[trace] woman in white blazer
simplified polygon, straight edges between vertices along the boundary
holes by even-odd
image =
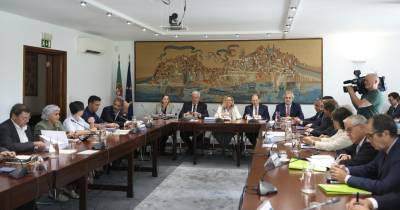
[[[234,104],[234,98],[231,96],[225,96],[221,105],[219,105],[214,117],[219,118],[226,120],[234,121],[242,118],[242,116],[239,112],[237,108]],[[227,148],[228,147],[230,143],[232,138],[234,137],[235,133],[227,132],[214,132],[213,135],[222,147],[223,154],[225,152],[225,148]]]
[[[352,115],[352,112],[348,110],[348,109],[344,107],[341,107],[332,112],[332,119],[334,126],[334,127],[337,131],[338,132],[334,135],[330,137],[304,137],[303,140],[306,143],[314,145],[316,149],[330,151],[334,151],[338,150],[343,149],[353,144],[349,137],[345,131],[344,124],[343,120]]]
[[[161,98],[160,103],[157,103],[155,109],[155,114],[158,115],[162,115],[173,114],[174,108],[173,104],[170,103],[170,99],[168,95],[165,95]],[[161,138],[159,152],[160,150],[160,154],[164,155],[165,153],[165,149],[166,143],[169,137],[169,135],[163,135]]]

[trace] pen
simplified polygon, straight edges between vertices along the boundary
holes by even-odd
[[[360,205],[359,198],[360,194],[358,191],[356,194],[356,203],[355,201],[354,205]]]

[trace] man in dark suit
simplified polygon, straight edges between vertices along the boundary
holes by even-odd
[[[378,114],[380,115],[375,115],[369,120],[367,129],[368,131],[367,137],[370,141],[373,147],[379,152],[373,161],[363,165],[346,167],[343,165],[332,165],[331,170],[332,177],[338,181],[347,183],[350,186],[363,189],[371,192],[375,195],[381,195],[393,192],[400,192],[400,142],[397,133],[397,128],[393,119],[389,115]]]
[[[357,204],[356,199],[352,199],[349,203],[346,204],[346,209],[349,210],[395,210],[399,209],[400,203],[400,193],[390,193],[383,195],[379,196],[375,196],[368,198],[364,199],[360,199]]]
[[[122,109],[124,104],[124,100],[120,97],[116,97],[113,102],[113,105],[104,107],[101,115],[101,119],[106,122],[109,123],[115,123],[119,125],[119,127],[123,127],[126,120],[122,115],[123,115],[123,113]]]
[[[191,96],[192,98],[191,102],[185,102],[179,114],[179,119],[186,118],[195,118],[204,119],[204,117],[208,117],[209,115],[207,108],[207,104],[200,102],[200,92],[198,91],[193,91]],[[181,132],[180,135],[183,141],[184,141],[188,148],[187,152],[190,154],[193,154],[193,147],[191,139],[190,141],[190,136],[193,136],[193,132]],[[197,136],[197,142],[200,142],[203,138],[203,134]]]
[[[30,109],[26,105],[22,104],[15,104],[12,108],[10,112],[10,119],[3,122],[0,126],[0,146],[1,146],[11,151],[20,152],[28,151],[41,150],[45,149],[45,144],[41,141],[34,141],[33,133],[31,131],[30,127],[27,125],[30,119]]]
[[[277,114],[279,111],[279,116],[282,117],[297,117],[301,119],[301,120],[305,118],[304,117],[300,104],[295,103],[293,102],[294,98],[294,95],[292,91],[286,91],[284,97],[284,103],[281,103],[277,105],[275,111],[273,115],[273,119],[276,119]]]
[[[315,136],[322,136],[320,135],[333,136],[338,131],[334,128],[332,118],[331,120],[332,114],[336,109],[338,105],[336,101],[332,99],[326,99],[328,100],[323,100],[324,108],[324,114],[321,120],[321,122],[320,126],[315,126],[311,128],[306,129],[306,131],[310,133],[310,135]]]
[[[367,131],[367,125],[368,121],[364,116],[360,115],[352,115],[344,120],[345,129],[349,137],[354,144],[342,150],[337,151],[338,156],[337,163],[347,166],[353,166],[366,164],[373,160],[377,154],[379,152],[373,148],[369,141],[366,137]]]
[[[270,119],[269,111],[267,106],[260,104],[259,103],[259,98],[257,94],[253,94],[251,98],[251,102],[252,104],[245,107],[244,113],[243,115],[243,119],[248,119],[249,117],[254,118],[260,118],[258,119],[269,121]],[[253,145],[255,145],[258,134],[258,132],[256,133],[246,133],[246,136],[252,144]]]
[[[312,127],[312,125],[320,125],[323,115],[323,100],[318,98],[314,103],[314,108],[316,112],[316,114],[315,115],[309,118],[302,120],[300,118],[296,117],[295,116],[294,121],[300,125],[304,126],[309,125],[307,126]]]
[[[387,112],[385,113],[391,116],[395,119],[400,119],[400,108],[399,104],[400,100],[400,96],[397,92],[393,92],[389,94],[388,97],[389,102],[391,105]]]

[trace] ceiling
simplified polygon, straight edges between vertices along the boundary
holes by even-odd
[[[174,12],[178,13],[178,20],[183,15],[185,0],[171,0],[169,5],[162,3],[169,0],[86,0],[87,5],[82,7],[79,0],[0,0],[0,10],[38,20],[75,29],[80,31],[102,36],[114,40],[187,40],[210,39],[252,39],[306,37],[318,37],[327,34],[342,32],[381,32],[396,33],[400,32],[400,0],[250,0],[246,1],[240,0],[186,0],[186,12],[182,24],[189,30],[181,31],[167,31],[160,27],[168,25],[168,16]],[[107,11],[113,13],[111,17],[106,16]],[[293,20],[288,20],[288,16],[294,16]],[[282,33],[288,29],[288,34]],[[290,24],[289,29],[284,25]],[[133,23],[128,26],[127,21]],[[290,9],[294,7],[298,9]]]

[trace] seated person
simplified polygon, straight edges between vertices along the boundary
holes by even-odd
[[[277,119],[279,117],[290,117],[294,118],[296,117],[302,120],[304,117],[300,104],[295,103],[293,102],[294,98],[294,95],[292,91],[286,91],[284,97],[284,103],[279,103],[276,107],[275,111],[273,115],[273,119]]]
[[[200,102],[200,92],[198,91],[193,91],[191,97],[192,98],[191,102],[185,102],[183,105],[181,110],[179,114],[179,118],[181,119],[185,117],[190,116],[197,118],[201,118],[202,119],[209,116],[207,108],[207,104]],[[189,132],[185,131],[186,132],[181,132],[180,135],[183,141],[184,141],[188,148],[187,152],[190,154],[194,153],[193,148],[192,141],[190,140],[190,136],[193,136],[193,132]],[[197,136],[197,142],[198,142],[203,139],[203,134]]]
[[[123,108],[124,100],[120,97],[116,97],[113,102],[113,105],[111,106],[104,107],[101,115],[101,119],[106,122],[109,123],[115,123],[119,125],[119,127],[123,127],[126,120],[122,115],[123,115]]]
[[[351,145],[352,145],[352,143],[349,137],[345,131],[344,130],[344,125],[343,120],[352,115],[352,112],[347,109],[343,107],[341,107],[337,109],[332,113],[332,118],[334,126],[334,127],[337,131],[337,133],[331,137],[324,138],[312,137],[304,137],[303,140],[305,143],[314,145],[316,149],[329,151],[333,151],[345,148]]]
[[[314,103],[314,108],[316,112],[317,113],[313,116],[309,118],[302,120],[300,118],[296,117],[294,118],[294,122],[302,126],[304,126],[308,125],[308,127],[311,127],[313,125],[320,125],[323,114],[324,113],[323,108],[323,100],[318,98]]]
[[[89,124],[81,117],[83,114],[84,108],[84,104],[80,101],[74,101],[69,104],[70,111],[72,115],[65,119],[63,123],[63,125],[66,131],[70,132],[70,136],[71,135],[75,138],[80,137],[78,136],[88,135],[92,133],[92,131],[95,131],[96,129],[94,125],[94,120],[89,123],[91,124]]]
[[[400,192],[400,143],[395,122],[391,117],[387,115],[380,114],[372,116],[368,123],[367,129],[368,131],[367,136],[374,148],[379,151],[374,160],[366,164],[357,166],[350,166],[346,168],[344,165],[333,164],[330,170],[332,177],[333,178],[350,186],[363,189],[372,192],[373,195],[382,195],[393,192]]]
[[[335,100],[329,99],[323,101],[324,105],[324,115],[321,121],[321,125],[319,126],[315,126],[314,128],[310,128],[306,129],[307,132],[314,136],[318,136],[322,135],[331,136],[335,134],[337,130],[334,128],[331,116],[333,112],[338,106],[337,102]]]
[[[34,138],[30,128],[27,124],[28,124],[30,117],[30,109],[26,105],[22,104],[16,104],[11,108],[10,115],[10,119],[3,122],[0,126],[0,146],[5,148],[11,151],[20,152],[29,152],[46,149],[45,143],[41,141],[34,141]]]
[[[391,106],[390,107],[386,113],[387,114],[391,116],[396,120],[400,120],[400,108],[399,104],[400,100],[400,96],[397,92],[393,92],[388,95],[388,99]]]
[[[164,95],[161,99],[160,103],[157,103],[156,105],[154,114],[158,115],[162,115],[173,114],[174,106],[174,105],[170,103],[170,99],[168,95]],[[163,134],[161,138],[160,144],[160,148],[159,149],[161,154],[165,154],[165,149],[166,143],[169,137],[169,135],[167,135]]]
[[[364,116],[360,115],[352,115],[344,120],[345,129],[350,139],[353,143],[352,145],[342,150],[337,151],[338,156],[337,163],[347,166],[353,166],[366,164],[374,159],[378,152],[372,146],[369,141],[366,137],[367,131],[367,125],[368,121]]]
[[[98,129],[100,126],[100,125],[104,125],[109,128],[118,128],[119,126],[118,124],[114,123],[106,123],[97,115],[97,111],[98,111],[101,104],[101,98],[97,96],[93,95],[88,98],[88,106],[86,107],[82,116],[83,119],[87,122],[94,120],[95,125]],[[94,119],[89,119],[92,118]]]
[[[397,210],[400,204],[400,192],[395,192],[397,193],[390,193],[383,195],[379,196],[375,196],[368,198],[364,199],[360,199],[356,204],[356,199],[352,199],[351,201],[346,204],[346,209],[349,210]]]
[[[260,118],[258,119],[269,121],[270,119],[269,110],[268,112],[268,107],[259,103],[259,97],[256,93],[251,96],[251,105],[247,105],[244,110],[243,119],[248,119],[250,115],[251,118]],[[252,145],[256,146],[256,141],[259,134],[258,133],[247,133],[245,134],[247,138],[248,138]]]
[[[174,106],[171,102],[170,104],[170,99],[168,95],[164,95],[161,100],[160,103],[157,103],[155,108],[155,112],[154,113],[158,115],[175,114],[173,113],[174,107]]]
[[[127,121],[129,121],[133,119],[133,104],[132,102],[128,102],[124,100],[122,111],[122,116],[119,116],[122,118]]]
[[[52,105],[48,105],[42,110],[42,114],[41,116],[42,120],[38,123],[36,125],[34,129],[34,138],[36,139],[40,139],[39,135],[41,135],[41,131],[43,130],[64,131],[66,131],[65,130],[62,124],[59,120],[60,116],[60,108],[56,105],[50,104]]]
[[[232,96],[225,96],[222,104],[218,106],[217,112],[215,113],[215,117],[233,121],[239,119],[243,118],[242,117],[237,108],[234,104],[234,100]],[[225,148],[228,148],[229,144],[234,136],[236,134],[229,132],[214,132],[213,135],[222,147],[223,154],[225,152]]]

